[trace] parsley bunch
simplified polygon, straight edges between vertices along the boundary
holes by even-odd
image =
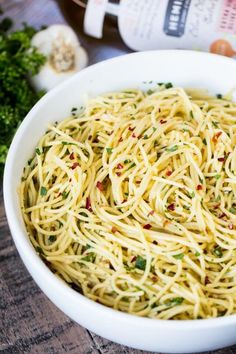
[[[0,178],[2,174],[7,153],[14,134],[17,128],[28,112],[42,95],[42,93],[36,93],[31,86],[29,82],[29,77],[36,74],[45,61],[45,57],[31,46],[31,38],[36,32],[34,28],[24,25],[23,29],[9,33],[12,22],[9,18],[5,18],[0,23]]]

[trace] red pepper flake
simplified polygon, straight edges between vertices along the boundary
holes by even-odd
[[[223,213],[219,215],[219,218],[223,218],[227,215],[224,213]]]
[[[135,182],[137,183],[135,184],[141,184],[141,181],[139,180]]]
[[[134,132],[132,135],[133,138],[136,138],[136,134]]]
[[[121,136],[118,141],[118,142],[122,142],[123,140],[122,136]]]
[[[166,170],[166,176],[171,176],[172,175],[172,171],[168,170],[167,172]]]
[[[70,178],[69,181],[70,182],[73,180]]]
[[[230,223],[228,226],[229,229],[232,230],[234,229],[234,227],[233,223]]]
[[[147,229],[147,230],[151,229],[152,226],[149,224],[147,224],[143,226],[143,229]]]
[[[202,190],[203,188],[204,187],[200,184],[196,186],[196,190]]]
[[[205,279],[205,285],[210,284],[211,283],[208,276],[206,276]]]
[[[72,152],[69,156],[70,160],[72,160],[76,157],[74,157],[74,152]]]
[[[133,256],[131,259],[131,263],[135,261],[136,261],[137,257],[138,256]]]
[[[220,132],[218,132],[213,136],[212,140],[215,144],[216,143],[218,139],[222,134],[221,130]]]
[[[116,174],[119,178],[121,176],[121,172],[116,172]]]
[[[173,203],[169,205],[168,205],[167,209],[171,211],[174,211],[175,209],[175,204]]]
[[[220,207],[220,203],[219,203],[215,205],[214,208],[215,210],[218,209],[219,205]]]
[[[114,233],[118,231],[118,229],[114,226],[112,226],[111,232]]]
[[[123,167],[123,166],[120,162],[117,166],[117,169],[122,169]]]
[[[105,190],[104,189],[103,185],[99,180],[96,185],[97,188],[101,191]]]
[[[124,199],[122,202],[122,204],[128,201],[126,200],[128,199]]]
[[[134,131],[135,127],[132,128],[130,125],[128,129],[130,131]]]
[[[157,282],[158,278],[157,276],[152,276],[151,279],[153,282]]]
[[[225,161],[225,157],[221,157],[219,158],[218,159],[219,162],[224,162]]]
[[[162,119],[160,121],[161,124],[165,124],[167,121]]]
[[[71,168],[73,170],[79,166],[79,164],[80,163],[77,162],[73,163],[73,164]]]
[[[154,214],[154,210],[151,210],[148,214],[148,216],[153,215]]]
[[[92,212],[91,202],[90,197],[87,197],[86,200],[86,206],[85,206],[88,211]]]

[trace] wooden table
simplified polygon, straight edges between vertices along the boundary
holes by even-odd
[[[34,282],[24,266],[17,252],[11,237],[5,216],[1,182],[0,193],[0,317],[0,352],[8,354],[35,353],[44,353],[53,354],[61,353],[90,354],[140,354],[145,352],[131,349],[114,343],[100,337],[77,325],[53,305],[45,296]],[[1,7],[5,10],[5,14],[15,19],[15,28],[19,28],[23,20],[39,28],[42,24],[63,23],[67,20],[79,33],[81,41],[88,51],[90,59],[90,64],[114,56],[120,55],[129,51],[117,38],[112,29],[107,39],[102,41],[92,39],[82,34],[81,23],[81,15],[76,7],[72,11],[68,9],[69,0],[64,1],[44,0],[0,0]],[[219,354],[236,354],[236,346],[213,352]]]

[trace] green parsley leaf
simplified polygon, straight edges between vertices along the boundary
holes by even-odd
[[[42,248],[38,246],[35,247],[36,252],[43,255],[44,253]]]
[[[148,139],[148,135],[146,133],[143,137],[143,139],[146,139],[144,140]]]
[[[169,82],[165,84],[165,88],[168,89],[173,87],[173,84],[170,82]]]
[[[202,140],[204,145],[207,145],[207,142],[205,138]]]
[[[171,146],[173,147],[167,148],[166,147],[166,151],[170,152],[174,152],[174,151],[178,150],[178,146],[176,145]]]
[[[197,251],[195,254],[196,257],[199,257],[200,255],[201,254]]]
[[[216,256],[221,258],[223,255],[222,248],[219,246],[218,246],[214,248],[213,252]]]
[[[236,214],[236,208],[232,207],[229,209],[230,213],[235,214]]]
[[[35,151],[37,155],[41,155],[41,152],[39,148],[36,148]]]
[[[84,261],[94,263],[94,262],[96,258],[96,254],[91,252],[92,253],[90,253],[86,256],[81,259]]]
[[[63,141],[62,142],[61,141],[62,145],[73,145],[77,146],[77,144],[75,143]]]
[[[136,166],[136,163],[132,163],[128,168],[127,171]]]
[[[183,297],[178,297],[174,298],[164,304],[167,306],[172,306],[181,305],[183,303],[184,299]]]
[[[40,195],[42,196],[46,196],[47,192],[47,190],[43,185],[40,190]]]
[[[154,132],[158,129],[155,127],[151,127],[153,128],[153,132]]]
[[[124,159],[124,164],[127,164],[131,162],[131,160],[130,159],[126,159],[125,161]]]
[[[176,259],[181,260],[184,258],[184,254],[183,253],[179,253],[181,254],[174,255],[172,256]]]
[[[107,153],[110,154],[114,151],[113,150],[112,148],[106,148]]]
[[[223,95],[221,94],[216,94],[216,96],[218,99],[222,99],[223,97]]]
[[[218,127],[219,123],[220,122],[212,121],[213,126],[216,128]]]
[[[68,191],[63,191],[62,194],[63,199],[66,199],[68,196],[70,192],[71,191],[66,192]]]
[[[221,178],[221,175],[220,174],[216,174],[215,177],[217,180]]]
[[[136,260],[135,263],[135,267],[141,270],[145,270],[146,266],[146,260],[142,257],[138,255]]]
[[[190,114],[191,118],[194,118],[193,111],[191,109]]]
[[[57,239],[55,235],[50,235],[48,239],[50,243],[51,242],[52,243],[56,241],[56,239]]]

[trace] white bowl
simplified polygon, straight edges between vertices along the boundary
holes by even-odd
[[[29,113],[19,128],[12,142],[7,159],[4,177],[4,198],[7,217],[11,232],[17,248],[23,261],[33,278],[50,300],[66,314],[79,324],[100,335],[116,342],[136,348],[145,350],[175,353],[205,351],[236,344],[236,315],[214,319],[179,321],[158,320],[138,317],[114,310],[94,302],[79,294],[55,276],[36,254],[28,238],[20,210],[17,191],[24,166],[33,152],[38,141],[47,128],[48,123],[65,118],[70,112],[71,107],[81,104],[85,95],[94,96],[107,91],[136,87],[147,88],[143,81],[172,82],[175,86],[207,88],[213,93],[225,93],[236,86],[236,61],[216,55],[198,52],[169,50],[165,51],[143,52],[126,55],[91,66],[82,71],[44,96]]]

